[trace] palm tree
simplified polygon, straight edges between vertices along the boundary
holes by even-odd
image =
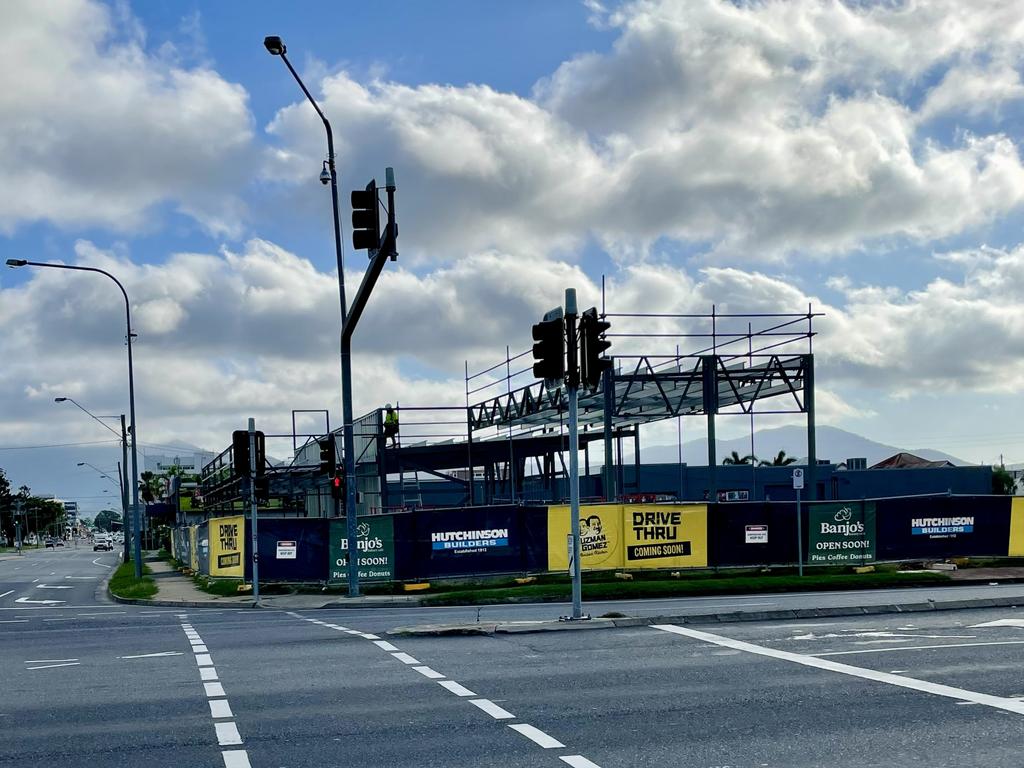
[[[140,476],[139,489],[144,501],[150,503],[163,493],[164,487],[163,480],[154,473],[150,471],[143,471]]]
[[[756,463],[756,458],[754,455],[740,456],[736,450],[732,451],[730,456],[724,458],[722,463],[725,465],[747,465]]]
[[[787,466],[791,464],[796,463],[797,459],[795,457],[787,456],[785,450],[780,450],[776,456],[771,461],[763,460],[760,462],[760,466]]]

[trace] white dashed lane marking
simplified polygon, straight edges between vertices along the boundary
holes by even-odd
[[[516,731],[545,749],[560,748],[564,748],[565,745],[544,732],[528,724],[510,724],[508,727]]]
[[[476,694],[464,686],[454,681],[448,680],[437,680],[438,684],[445,688],[456,695],[462,697],[469,697],[476,696]]]
[[[515,715],[502,708],[488,699],[470,699],[469,702],[496,719],[514,719]]]
[[[400,651],[392,643],[382,640],[376,635],[305,617],[293,612],[287,612],[290,616],[313,624],[370,640],[380,649],[389,652],[392,657],[405,664],[412,666],[415,671],[427,678],[433,680],[454,695],[468,699],[470,703],[496,720],[514,720],[517,716],[486,698],[472,698],[478,695],[456,681],[445,679],[445,675],[421,663],[409,654]],[[528,723],[507,723],[508,727],[519,733],[543,749],[565,749],[564,744],[545,732]],[[573,768],[601,768],[595,763],[581,755],[558,756],[560,760]],[[248,768],[248,763],[238,763],[239,768]],[[236,768],[228,763],[225,751],[226,768]]]
[[[412,668],[429,679],[440,679],[445,677],[444,675],[427,666],[416,666]]]

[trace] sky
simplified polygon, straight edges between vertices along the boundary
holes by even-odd
[[[575,286],[585,307],[598,302],[604,277],[609,312],[814,312],[818,420],[894,445],[936,448],[975,462],[1024,461],[1021,392],[1024,381],[1024,167],[1020,149],[1024,99],[1024,21],[1014,0],[869,2],[703,0],[305,3],[37,0],[0,4],[0,41],[11,64],[0,70],[0,250],[3,256],[101,267],[122,279],[132,304],[140,444],[150,452],[181,443],[221,451],[250,415],[269,433],[289,433],[292,409],[328,409],[338,425],[338,293],[329,192],[317,181],[327,150],[322,126],[285,68],[261,45],[265,34],[281,35],[290,58],[334,125],[344,220],[348,192],[395,167],[400,258],[387,265],[355,337],[353,391],[357,415],[388,401],[419,405],[463,404],[465,367],[479,369],[529,347],[531,324]],[[52,401],[66,395],[104,416],[127,410],[123,310],[116,287],[100,277],[58,270],[5,268],[0,274],[0,464],[28,446],[93,442],[107,438],[98,424]],[[361,277],[366,254],[347,250],[345,271],[350,299]],[[49,490],[60,494],[77,474],[74,466],[54,466]],[[675,424],[649,428],[648,443],[675,441]],[[719,426],[726,438],[750,428],[740,419]],[[794,418],[765,416],[757,426],[777,426]],[[300,429],[316,429],[312,415],[299,417]]]

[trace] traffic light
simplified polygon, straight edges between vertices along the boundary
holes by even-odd
[[[245,430],[235,430],[232,436],[232,464],[233,474],[237,477],[249,477],[251,470],[255,466],[255,474],[261,477],[265,472],[265,434],[261,431],[255,431],[254,436],[255,456],[252,464],[250,464],[249,439],[249,433]]]
[[[332,433],[322,439],[317,440],[319,451],[319,474],[333,475],[336,464],[336,436]]]
[[[352,214],[352,239],[354,250],[377,250],[380,245],[380,221],[376,182],[372,179],[364,190],[356,190],[351,192]]]
[[[556,317],[551,317],[556,311],[548,312],[543,321],[532,326],[532,336],[535,342],[532,349],[532,353],[535,360],[533,371],[535,377],[547,380],[561,380],[565,374],[565,342],[563,321],[560,308]]]
[[[581,348],[581,382],[583,386],[596,389],[600,383],[604,371],[610,369],[613,364],[612,360],[602,356],[611,346],[611,342],[606,339],[604,335],[609,329],[611,324],[604,320],[599,319],[595,308],[591,308],[582,313],[580,324]]]
[[[332,498],[339,500],[344,500],[344,478],[340,475],[335,475],[331,480],[331,492]]]

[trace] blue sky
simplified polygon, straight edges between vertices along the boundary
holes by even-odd
[[[572,284],[593,302],[604,274],[617,309],[667,312],[803,310],[809,301],[826,314],[817,343],[820,420],[902,447],[936,447],[974,461],[1024,460],[1024,431],[1014,431],[1024,367],[1022,208],[1024,173],[1019,144],[1024,107],[1023,46],[1012,1],[984,0],[965,13],[955,0],[923,4],[727,3],[716,0],[641,0],[637,2],[109,3],[98,0],[48,0],[0,8],[0,40],[21,67],[0,74],[0,251],[12,255],[104,265],[129,285],[139,338],[140,394],[150,443],[182,441],[216,449],[248,414],[283,428],[290,408],[335,407],[337,302],[328,195],[317,179],[325,151],[323,131],[287,72],[262,46],[263,36],[277,33],[335,127],[342,197],[391,164],[399,177],[400,260],[386,271],[358,339],[357,411],[384,399],[453,403],[462,398],[462,369],[527,346],[529,324]],[[0,341],[3,446],[63,440],[69,427],[52,417],[52,395],[70,393],[100,410],[117,411],[123,399],[117,312],[104,285],[9,269],[0,274],[0,322],[20,328]],[[364,256],[348,252],[346,272],[353,292]],[[74,425],[72,438],[93,438],[87,425]],[[650,439],[671,442],[668,428]]]

